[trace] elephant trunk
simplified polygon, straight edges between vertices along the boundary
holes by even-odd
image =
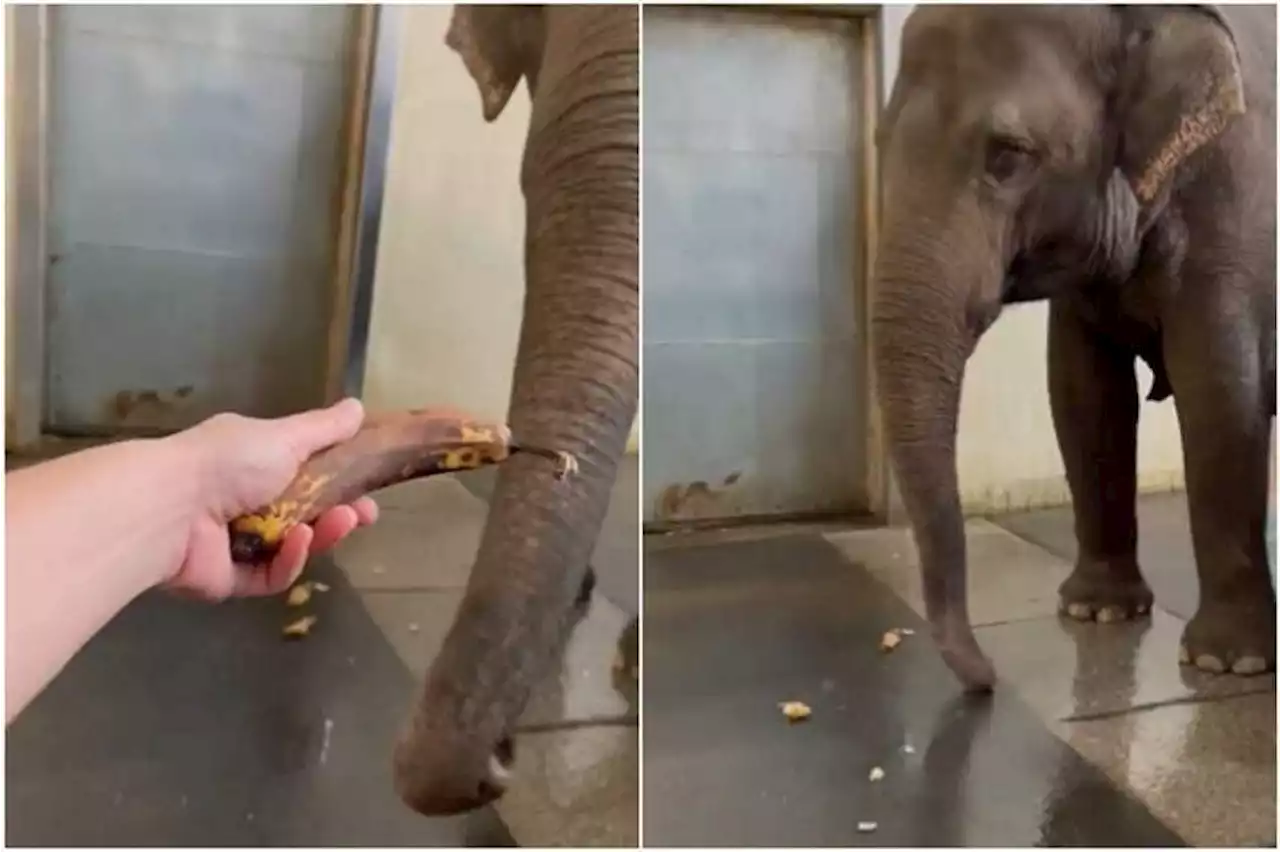
[[[426,815],[455,813],[480,806],[502,795],[514,758],[512,735],[533,688],[553,671],[574,618],[574,603],[603,519],[638,401],[638,107],[639,53],[636,9],[614,6],[547,7],[547,44],[534,98],[522,180],[526,201],[526,295],[509,418],[515,441],[566,451],[578,459],[579,471],[560,481],[555,461],[530,455],[513,457],[501,470],[476,561],[458,615],[432,667],[394,761],[396,791],[411,808]]]
[[[886,217],[886,229],[877,264],[873,310],[873,356],[877,387],[892,462],[919,553],[927,618],[944,660],[969,689],[987,689],[994,681],[994,670],[976,643],[968,616],[966,585],[966,549],[956,463],[956,433],[965,363],[982,331],[999,309],[978,296],[990,290],[989,278],[997,272],[980,263],[966,270],[957,259],[973,255],[978,234],[960,234],[937,223],[930,225],[927,214]]]

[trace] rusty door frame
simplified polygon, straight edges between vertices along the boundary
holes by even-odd
[[[48,422],[47,329],[49,174],[49,5],[6,5],[8,60],[6,70],[7,177],[12,188],[7,200],[6,321],[15,338],[7,343],[7,380],[13,381],[6,398],[6,450],[30,449],[40,442]],[[339,208],[324,383],[326,400],[360,392],[373,281],[402,16],[398,6],[352,5],[348,7],[357,18],[344,131],[347,137]]]
[[[767,4],[720,4],[692,7],[700,9],[727,9],[777,17],[836,18],[853,22],[858,65],[854,82],[859,99],[855,113],[858,126],[853,130],[859,146],[854,172],[858,179],[854,195],[862,226],[854,236],[861,261],[852,268],[850,282],[857,307],[856,331],[863,350],[855,395],[859,410],[865,413],[864,477],[856,486],[857,499],[866,513],[879,521],[895,522],[902,510],[893,487],[879,401],[871,365],[871,291],[881,208],[878,159],[875,143],[878,119],[885,97],[883,82],[885,32],[882,6],[867,4],[822,4],[806,3],[789,5]],[[643,529],[655,531],[683,527],[717,526],[819,519],[811,514],[800,518],[773,515],[766,517],[727,518],[704,521],[645,521]],[[647,4],[646,8],[662,8],[665,4]]]
[[[347,123],[348,142],[340,217],[324,386],[326,401],[362,395],[381,220],[399,56],[399,44],[404,28],[402,8],[394,5],[361,5]]]
[[[49,19],[47,7],[42,5],[6,5],[6,176],[11,191],[7,194],[6,259],[6,333],[12,333],[14,339],[6,341],[6,450],[33,446],[40,438],[46,393],[45,316],[44,303],[47,260],[48,167],[47,163]]]

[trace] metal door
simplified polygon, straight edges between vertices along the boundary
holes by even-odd
[[[333,298],[333,262],[355,14],[346,6],[94,5],[51,8],[48,158],[50,179],[45,421],[50,431],[95,433],[180,429],[218,410],[273,417],[322,401],[327,333]]]
[[[860,508],[866,431],[858,386],[864,355],[856,308],[859,262],[859,68],[855,21],[651,6],[644,12],[644,398],[644,482],[646,521],[847,511]]]

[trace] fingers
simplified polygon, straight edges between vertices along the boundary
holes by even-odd
[[[300,524],[289,531],[272,561],[265,567],[237,566],[235,595],[240,596],[260,596],[280,594],[289,589],[301,574],[310,551],[315,534],[312,528],[305,524]]]
[[[266,567],[237,566],[237,579],[234,593],[238,596],[262,596],[282,593],[295,583],[302,572],[308,558],[330,549],[359,527],[374,523],[378,516],[378,507],[372,499],[366,497],[349,506],[338,506],[322,514],[313,525],[300,524],[287,534],[272,562]]]
[[[368,497],[362,497],[351,505],[335,507],[321,515],[313,525],[315,537],[311,545],[311,554],[322,553],[334,546],[360,526],[366,526],[376,522],[379,510],[375,501]]]
[[[322,514],[316,521],[314,525],[315,536],[311,544],[311,553],[320,553],[331,548],[357,528],[360,523],[360,517],[352,506],[338,506]]]
[[[351,506],[356,512],[362,526],[370,525],[377,522],[379,515],[379,507],[375,500],[370,497],[366,496],[358,499]]]
[[[328,408],[309,411],[281,418],[275,422],[300,463],[323,449],[350,438],[359,430],[364,418],[364,411],[361,401],[349,397]]]
[[[258,597],[284,593],[297,581],[309,556],[331,548],[357,528],[376,522],[379,508],[372,499],[365,497],[350,505],[336,507],[321,515],[313,526],[300,523],[286,535],[274,559],[266,566],[236,565],[231,560],[229,538],[225,524],[199,523],[194,527],[184,564],[175,576],[165,583],[166,587],[182,595],[215,601],[233,597]]]

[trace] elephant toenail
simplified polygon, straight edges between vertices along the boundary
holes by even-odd
[[[1245,656],[1235,661],[1231,669],[1233,673],[1246,676],[1254,675],[1262,673],[1266,671],[1268,667],[1267,661],[1263,657],[1255,656]]]
[[[504,789],[512,776],[511,770],[495,755],[491,755],[489,761],[489,773],[491,782],[500,789]]]
[[[1103,607],[1097,612],[1096,619],[1098,623],[1113,623],[1123,620],[1123,614],[1119,609],[1111,607]]]
[[[1187,665],[1191,664],[1191,659],[1189,651],[1186,645],[1182,644],[1179,648],[1179,660],[1180,664]]]
[[[1093,611],[1090,605],[1083,603],[1072,603],[1067,605],[1067,615],[1078,620],[1090,620],[1093,615]]]
[[[1151,605],[1147,603],[1140,603],[1137,608],[1137,613],[1140,615],[1144,615],[1148,614],[1151,608]]]
[[[1207,654],[1203,654],[1195,657],[1195,665],[1199,669],[1215,673],[1225,673],[1226,667],[1221,659],[1215,656]]]

